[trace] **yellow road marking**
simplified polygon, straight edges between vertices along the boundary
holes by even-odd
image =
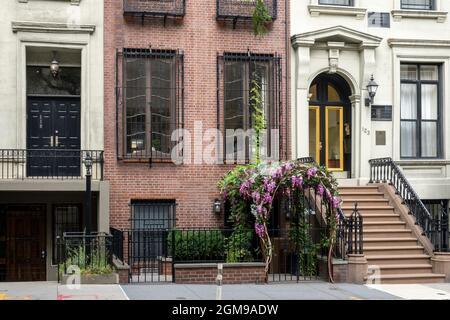
[[[6,296],[6,294],[0,294],[0,300],[5,300]]]

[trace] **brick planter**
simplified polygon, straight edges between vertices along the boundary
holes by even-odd
[[[223,284],[252,284],[265,283],[265,263],[223,263]],[[217,263],[207,263],[205,264],[175,264],[175,282],[179,284],[215,284],[217,275]]]
[[[89,275],[81,275],[80,280],[80,284],[93,284],[97,285],[104,284],[118,284],[119,282],[119,277],[118,273],[111,273],[111,274]],[[61,282],[61,284],[71,284],[71,278],[70,280],[71,275],[62,275]]]

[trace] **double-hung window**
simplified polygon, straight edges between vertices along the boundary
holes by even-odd
[[[182,85],[181,72],[182,56],[175,51],[140,49],[124,49],[123,56],[123,101],[122,120],[123,145],[122,149],[126,158],[146,158],[169,159],[175,143],[171,138],[173,131],[182,127]]]
[[[261,123],[261,118],[256,119],[262,115],[266,134],[261,134],[259,149],[261,154],[268,156],[273,156],[271,147],[275,137],[273,129],[278,129],[280,89],[280,58],[272,55],[225,54],[223,58],[223,85],[224,117],[223,121],[225,130],[225,157],[230,161],[230,154],[235,156],[235,160],[250,160],[256,151],[256,146],[248,136],[244,142],[240,143],[239,138],[233,139],[232,135],[240,131],[248,133],[251,129],[255,129],[258,122]],[[241,159],[240,155],[245,157]]]
[[[435,0],[401,0],[401,9],[420,10],[435,10]]]
[[[440,66],[428,64],[401,64],[401,143],[401,158],[437,158],[441,157],[441,139],[440,116],[441,93],[440,74]]]
[[[354,0],[319,0],[319,4],[322,5],[330,5],[347,6],[354,6]]]

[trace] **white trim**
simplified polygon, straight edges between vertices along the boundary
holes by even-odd
[[[354,16],[356,19],[361,20],[365,17],[367,10],[366,8],[361,8],[350,6],[344,6],[322,5],[318,4],[316,5],[308,5],[308,9],[311,16],[316,17],[320,16],[322,14],[334,15],[349,16]]]
[[[11,21],[12,32],[36,32],[41,33],[45,32],[58,33],[86,33],[90,34],[94,33],[95,29],[95,25],[88,24],[82,25],[76,25],[61,23],[41,22],[19,21]]]
[[[394,47],[415,47],[413,48],[422,47],[435,47],[446,48],[450,47],[450,40],[435,40],[413,39],[402,39],[390,38],[392,39],[388,39],[388,42],[389,46]]]
[[[436,19],[438,23],[442,23],[445,22],[446,18],[447,18],[448,12],[444,11],[426,10],[414,10],[396,9],[398,10],[393,10],[391,11],[394,21],[400,21],[404,18],[428,19]]]

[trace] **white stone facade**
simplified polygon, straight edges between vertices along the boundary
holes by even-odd
[[[349,100],[351,104],[351,169],[348,175],[347,183],[364,184],[368,182],[370,174],[368,161],[373,158],[392,157],[402,168],[422,199],[450,199],[450,101],[450,20],[447,16],[450,9],[450,1],[435,0],[433,10],[416,10],[401,8],[401,0],[384,0],[380,1],[362,0],[350,1],[351,6],[323,5],[328,1],[312,0],[303,1],[291,1],[291,53],[292,139],[293,157],[304,157],[310,155],[309,144],[309,108],[310,86],[317,75],[324,73],[335,73],[341,76],[348,84],[351,90]],[[401,63],[434,64],[440,67],[440,108],[439,119],[441,128],[440,139],[440,155],[433,158],[406,158],[401,156],[400,120],[401,116],[401,94],[400,67]],[[366,87],[372,74],[379,86],[373,105],[383,105],[392,106],[392,121],[373,121],[371,117],[371,107],[367,107],[365,101],[368,96]],[[387,13],[390,21],[390,27],[379,27],[369,26],[368,17],[370,12]],[[386,141],[384,145],[376,145],[376,131],[385,133]]]

